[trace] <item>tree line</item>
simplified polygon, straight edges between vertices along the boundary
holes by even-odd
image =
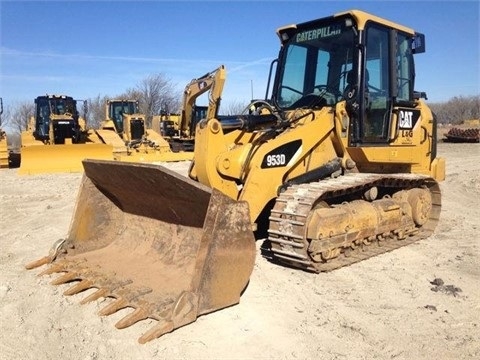
[[[457,125],[462,123],[467,120],[480,119],[480,95],[476,95],[472,96],[458,96],[452,98],[445,102],[429,103],[429,106],[436,116],[438,124],[448,124]]]

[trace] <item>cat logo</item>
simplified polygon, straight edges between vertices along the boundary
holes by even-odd
[[[400,128],[403,129],[412,129],[412,120],[413,112],[411,111],[402,111],[402,109],[399,113]]]
[[[410,130],[414,127],[420,116],[420,111],[416,110],[413,110],[399,109],[398,114],[399,124],[399,128],[402,129],[406,129]]]

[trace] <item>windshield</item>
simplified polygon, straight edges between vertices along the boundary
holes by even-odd
[[[321,97],[324,105],[332,105],[341,99],[344,90],[347,85],[347,72],[352,68],[353,54],[355,50],[354,43],[354,33],[351,27],[345,27],[345,19],[330,19],[326,21],[310,23],[308,27],[301,26],[285,46],[279,67],[281,71],[277,93],[277,102],[281,108],[298,107],[298,102],[306,96],[314,94]]]
[[[63,115],[67,114],[74,115],[76,111],[76,101],[70,98],[50,98],[52,99],[48,99],[48,100],[50,107],[50,112],[55,115]]]
[[[131,115],[137,113],[137,103],[134,101],[112,101],[109,105],[109,118],[113,120],[116,126],[117,132],[123,132],[123,119],[122,115],[125,114]]]

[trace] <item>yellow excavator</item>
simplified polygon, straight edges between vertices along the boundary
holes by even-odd
[[[26,130],[21,133],[21,161],[18,173],[23,174],[51,173],[60,172],[83,172],[82,160],[86,158],[97,159],[113,159],[111,146],[105,144],[96,136],[94,132],[86,127],[86,115],[81,117],[77,109],[77,100],[65,95],[46,95],[35,98],[35,115],[31,117]],[[87,102],[83,101],[85,115],[87,111]]]
[[[43,274],[62,273],[53,284],[73,283],[65,294],[76,294],[86,289],[97,288],[83,302],[108,297],[116,299],[99,312],[106,316],[127,307],[135,309],[115,324],[120,329],[148,317],[159,322],[139,338],[141,344],[194,321],[199,316],[237,303],[247,284],[255,262],[255,240],[262,239],[268,248],[267,260],[311,272],[331,271],[431,236],[437,224],[441,209],[440,181],[445,178],[445,162],[436,152],[436,119],[426,104],[425,93],[415,91],[414,57],[425,51],[425,36],[409,28],[358,10],[351,10],[320,19],[282,27],[277,30],[281,45],[279,55],[272,63],[265,99],[252,102],[249,113],[236,116],[208,117],[196,125],[194,157],[187,179],[160,166],[93,160],[84,161],[85,172],[68,236],[55,243],[49,255],[26,266],[30,269],[49,263]],[[135,188],[124,185],[134,178]]]
[[[196,126],[200,119],[217,117],[217,113],[219,108],[224,85],[226,77],[226,72],[223,64],[214,70],[198,78],[192,79],[185,87],[183,94],[181,114],[166,116],[163,121],[166,136],[165,137],[171,145],[172,149],[182,151],[193,151],[194,147],[195,131]],[[195,104],[198,97],[207,92],[208,90],[208,106],[201,106]],[[166,130],[171,128],[171,132]]]
[[[114,158],[115,160],[131,162],[146,162],[177,161],[192,160],[193,153],[181,152],[173,152],[168,142],[164,139],[160,133],[146,127],[146,116],[138,111],[138,101],[126,99],[113,99],[107,101],[105,105],[105,119],[96,133],[104,143],[108,144],[113,146]]]
[[[9,155],[7,139],[7,135],[5,131],[1,128],[2,124],[2,120],[1,117],[3,113],[3,100],[0,96],[0,168],[8,168],[9,166]]]

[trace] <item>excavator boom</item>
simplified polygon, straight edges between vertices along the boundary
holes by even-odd
[[[221,65],[220,67],[198,78],[191,80],[189,84],[187,84],[184,90],[184,94],[182,104],[182,112],[179,129],[181,137],[193,137],[196,125],[193,121],[193,111],[196,99],[209,90],[209,102],[206,119],[217,117],[217,113],[226,76],[225,66]]]

